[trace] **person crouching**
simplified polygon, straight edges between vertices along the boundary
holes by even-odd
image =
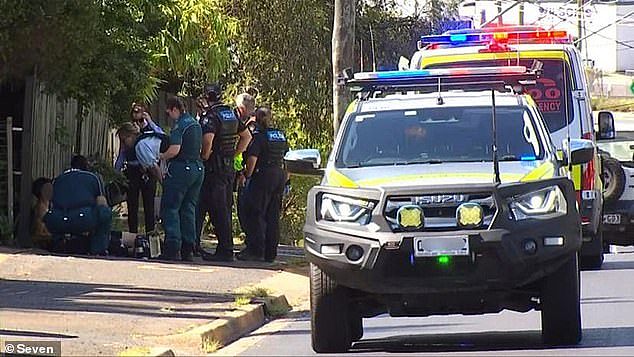
[[[51,207],[43,219],[47,229],[51,232],[53,240],[53,251],[62,253],[77,254],[84,254],[88,252],[95,255],[106,255],[109,242],[109,235],[112,219],[112,213],[111,208],[107,206],[102,181],[98,176],[88,170],[88,162],[85,157],[78,155],[71,159],[71,168],[60,175],[53,181],[53,197],[51,201]]]

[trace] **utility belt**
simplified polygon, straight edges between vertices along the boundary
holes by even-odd
[[[283,170],[283,164],[278,164],[274,163],[270,164],[267,163],[260,166],[257,166],[254,171],[253,174],[255,174],[274,169],[278,169]]]
[[[228,156],[216,155],[211,158],[204,163],[206,173],[226,173],[235,172],[234,161],[234,156]]]
[[[284,163],[281,161],[269,161],[271,160],[264,162],[257,168],[267,169],[276,168],[283,169],[284,167]]]
[[[170,163],[175,162],[185,164],[195,164],[201,162],[201,160],[199,159],[192,159],[178,158],[174,158],[169,161]]]

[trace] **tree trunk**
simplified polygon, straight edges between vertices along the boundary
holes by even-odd
[[[346,68],[352,68],[354,61],[353,57],[354,49],[355,15],[355,0],[335,0],[335,8],[332,38],[333,87],[333,121],[334,135],[336,136],[339,128],[340,122],[346,110],[348,96],[345,87],[338,83],[338,78]]]

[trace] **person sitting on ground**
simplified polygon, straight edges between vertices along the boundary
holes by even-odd
[[[71,168],[60,175],[53,182],[53,194],[50,209],[44,217],[46,228],[51,232],[53,239],[53,250],[57,252],[75,254],[84,254],[88,252],[97,255],[106,255],[109,242],[109,236],[112,219],[112,209],[107,206],[102,181],[97,175],[89,171],[87,158],[78,154],[71,159]]]
[[[52,237],[45,225],[43,219],[49,209],[50,201],[53,195],[53,189],[52,180],[44,177],[40,177],[33,182],[32,188],[32,192],[36,199],[32,212],[32,231],[31,231],[35,247],[50,250],[51,241]]]

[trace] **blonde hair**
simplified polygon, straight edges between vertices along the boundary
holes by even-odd
[[[136,124],[129,122],[124,122],[117,131],[117,136],[122,137],[138,136],[140,133],[140,129]]]

